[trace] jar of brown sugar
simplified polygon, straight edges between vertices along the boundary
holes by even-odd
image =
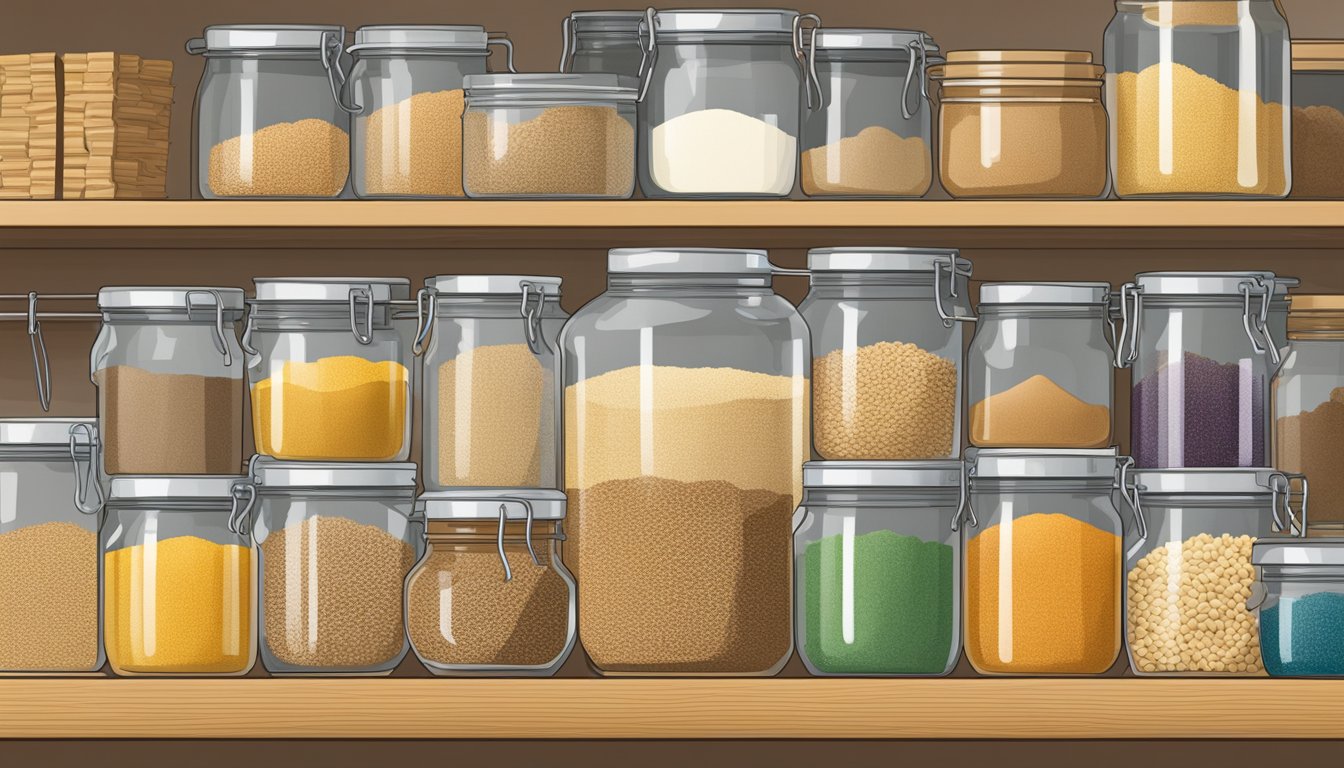
[[[1344,199],[1344,40],[1292,40],[1292,165],[1293,173],[1291,197],[1315,199]]]
[[[1101,198],[1108,192],[1106,112],[1101,103],[1103,67],[1092,63],[1091,52],[1038,50],[1027,51],[978,50],[948,52],[946,64],[930,68],[930,78],[940,82],[940,180],[954,198]]]

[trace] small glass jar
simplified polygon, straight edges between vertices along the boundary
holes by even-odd
[[[960,655],[961,561],[957,524],[965,499],[964,474],[961,461],[932,462],[808,462],[804,467],[804,502],[795,515],[795,642],[810,673],[821,676],[941,676],[950,673]]]
[[[411,340],[414,324],[394,316],[394,302],[409,302],[409,281],[403,278],[256,278],[256,290],[243,339],[251,394],[253,433],[258,454],[286,460],[315,461],[404,461],[409,457],[412,402],[410,388]]]
[[[1292,176],[1291,197],[1307,199],[1344,199],[1344,40],[1299,39],[1292,41]]]
[[[1268,465],[1267,427],[1270,409],[1268,379],[1278,364],[1281,351],[1273,336],[1270,308],[1284,287],[1270,272],[1158,272],[1141,274],[1121,289],[1123,319],[1121,364],[1132,367],[1131,422],[1132,449],[1137,466],[1147,468],[1255,467]]]
[[[1116,0],[1116,14],[1105,32],[1106,102],[1110,117],[1110,163],[1117,195],[1122,198],[1163,197],[1221,198],[1230,197],[1283,198],[1291,186],[1290,75],[1289,27],[1276,0]]]
[[[1133,473],[1139,511],[1136,517],[1139,541],[1127,553],[1126,630],[1130,666],[1136,675],[1253,676],[1264,675],[1255,616],[1246,606],[1256,576],[1250,558],[1254,542],[1298,523],[1289,501],[1292,495],[1290,477],[1280,472],[1263,469],[1146,470]]]
[[[1106,283],[988,283],[981,286],[977,328],[969,350],[967,379],[971,444],[981,447],[1100,448],[1111,445],[1114,353],[1110,339],[1115,330],[1110,320],[1110,285]]]
[[[256,510],[251,516],[251,530],[259,562],[259,627],[261,659],[267,671],[277,675],[388,675],[402,661],[408,649],[402,611],[403,583],[419,555],[420,531],[412,519],[416,487],[416,465],[407,463],[318,463],[280,462],[259,458],[252,461],[252,479],[256,489]]]
[[[552,676],[566,660],[576,642],[575,581],[560,560],[559,543],[564,540],[565,496],[557,491],[518,488],[485,495],[480,490],[436,492],[423,495],[416,504],[426,521],[425,552],[406,581],[405,616],[415,654],[433,674],[444,676]]]
[[[1122,524],[1115,497],[1130,498],[1124,471],[1132,462],[1111,450],[968,449],[969,499],[963,528],[965,569],[965,645],[967,658],[979,673],[987,675],[1098,675],[1112,668],[1121,648]]]
[[[150,477],[124,476],[112,478],[101,541],[103,556],[104,634],[107,656],[113,672],[121,676],[154,675],[235,676],[246,674],[255,663],[256,574],[250,537],[240,524],[252,508],[255,495],[245,476]]]
[[[463,117],[463,166],[465,194],[473,198],[627,198],[633,195],[635,174],[636,80],[623,76],[603,74],[491,74],[466,77],[466,107]]]
[[[797,168],[802,79],[801,18],[797,11],[772,9],[691,9],[655,11],[640,28],[641,40],[647,41],[650,59],[641,88],[640,187],[649,198],[688,197],[785,198],[794,190]]]
[[[602,73],[639,78],[645,57],[640,41],[639,26],[646,16],[644,11],[591,10],[571,12],[562,22],[563,45],[559,71],[577,73]]]
[[[954,249],[910,248],[826,248],[809,250],[810,292],[798,307],[812,332],[813,442],[817,454],[828,460],[901,460],[957,458],[961,447],[961,381],[964,322],[973,321],[969,292],[971,264]]]
[[[91,674],[101,669],[104,659],[100,616],[98,518],[103,496],[102,483],[93,466],[97,434],[94,419],[45,418],[41,419],[0,419],[0,674]]]
[[[104,322],[91,352],[91,378],[97,388],[102,467],[106,475],[147,474],[165,475],[235,474],[242,470],[243,356],[236,333],[245,306],[241,288],[198,287],[112,287],[100,289],[97,302]]]
[[[559,479],[560,387],[559,332],[568,316],[560,306],[560,277],[501,275],[452,275],[429,278],[418,299],[422,312],[415,350],[423,355],[421,382],[423,458],[425,489],[431,491],[454,487],[514,487],[557,488]]]
[[[1109,191],[1106,142],[1107,114],[1101,102],[1103,67],[1092,63],[1091,52],[1042,50],[1026,51],[981,50],[948,52],[945,64],[930,69],[930,78],[940,82],[940,180],[953,198],[1098,199]]]
[[[1322,538],[1306,540],[1262,541],[1253,546],[1252,561],[1258,570],[1258,577],[1247,605],[1257,613],[1261,654],[1266,672],[1273,677],[1344,677],[1344,567],[1344,538]]]
[[[187,41],[187,53],[205,55],[205,66],[196,99],[197,125],[195,157],[198,192],[203,198],[338,198],[346,187],[350,159],[349,114],[337,99],[345,81],[341,62],[345,31],[340,25],[220,25],[206,28],[203,37]]]
[[[920,31],[872,29],[813,29],[807,43],[809,100],[804,114],[800,167],[802,191],[812,197],[919,198],[927,193],[932,183],[932,122],[926,75],[927,59],[940,50],[931,37]]]
[[[462,115],[464,103],[463,79],[469,74],[485,74],[490,45],[505,46],[508,70],[513,71],[511,43],[476,26],[397,25],[360,27],[348,52],[355,59],[348,83],[355,107],[352,191],[359,198],[463,198],[462,184]]]

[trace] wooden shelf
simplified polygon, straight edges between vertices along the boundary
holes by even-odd
[[[807,679],[561,679],[539,680],[383,679],[189,679],[24,679],[0,680],[0,738],[288,738],[653,739],[820,739],[991,739],[1344,738],[1344,683],[1329,680],[985,679],[895,680]]]

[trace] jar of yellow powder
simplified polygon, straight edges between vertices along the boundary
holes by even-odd
[[[410,337],[415,330],[414,312],[408,310],[403,320],[395,303],[410,301],[410,282],[403,278],[258,278],[243,343],[246,352],[256,453],[280,459],[318,461],[405,461],[409,456],[411,428]]]

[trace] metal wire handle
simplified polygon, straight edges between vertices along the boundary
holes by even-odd
[[[1248,281],[1241,281],[1238,286],[1243,299],[1243,326],[1246,336],[1250,341],[1256,355],[1265,355],[1267,350],[1261,345],[1260,341],[1256,336],[1256,332],[1253,328],[1253,315],[1251,307],[1252,284]],[[1259,286],[1255,292],[1259,296]]]
[[[499,505],[499,522],[497,532],[497,549],[505,574],[505,583],[512,581],[512,570],[509,564],[504,546],[504,538],[506,523],[508,519],[507,510],[507,502],[513,502],[520,504],[524,507],[526,516],[525,529],[525,543],[529,554],[534,564],[540,566],[540,562],[533,547],[532,540],[532,532],[534,516],[533,508],[528,500],[520,498],[507,498]]]
[[[192,295],[201,295],[210,297],[214,303],[215,311],[215,335],[213,339],[214,344],[223,357],[225,367],[231,367],[233,359],[225,336],[224,309],[221,295],[216,290],[193,290],[186,293],[185,302],[188,319],[192,318]]]
[[[430,287],[426,287],[417,292],[416,302],[417,314],[417,330],[413,345],[413,352],[417,357],[423,354],[426,343],[432,334],[433,320],[437,312],[438,291]]]
[[[1272,516],[1276,530],[1280,532],[1296,532],[1297,537],[1305,537],[1307,533],[1307,522],[1309,487],[1307,476],[1299,473],[1288,473],[1276,471],[1269,476],[1269,487],[1271,491]],[[1298,480],[1301,484],[1301,497],[1302,501],[1300,511],[1294,511],[1292,507],[1292,480]],[[1279,516],[1282,510],[1283,516]]]
[[[952,530],[957,531],[959,527],[959,520],[964,519],[973,528],[979,528],[978,517],[974,511],[972,497],[970,490],[971,478],[975,476],[974,465],[976,454],[976,449],[972,448],[966,451],[962,466],[962,482],[964,498],[964,513],[954,516]]]
[[[942,272],[946,270],[949,276],[948,299],[958,299],[957,278],[962,277],[970,278],[970,263],[950,254],[944,258],[940,257],[934,266],[934,290],[935,308],[945,328],[951,328],[955,322],[973,322],[978,319],[973,315],[950,314],[943,302],[943,294],[941,288]],[[953,306],[953,313],[957,308]]]
[[[793,18],[791,33],[791,42],[795,57],[806,78],[810,77],[815,79],[815,39],[816,31],[821,25],[821,20],[817,14],[808,13],[798,15]],[[817,109],[813,101],[810,83],[805,89],[806,105],[809,110]],[[810,30],[811,54],[806,54],[803,39],[803,32]],[[812,21],[814,26],[804,27],[803,22],[808,20]],[[817,85],[818,105],[821,98],[819,81]],[[807,75],[810,69],[811,75]]]
[[[967,461],[961,461],[960,466],[959,499],[956,511],[952,519],[951,530],[956,533],[959,529],[961,517],[969,511],[969,503],[968,482]],[[978,528],[978,520],[973,524]],[[974,519],[974,513],[970,512],[972,519]]]
[[[806,103],[809,110],[814,111],[825,105],[826,99],[816,69],[816,37],[822,25],[818,24],[811,28],[807,48],[807,58],[805,72],[805,91]],[[816,105],[813,104],[812,95],[814,87],[817,97]]]
[[[33,356],[35,379],[40,406],[44,412],[49,412],[51,403],[51,379],[49,359],[41,329],[41,325],[37,318],[37,304],[38,294],[31,291],[28,295],[27,331]]]
[[[927,52],[922,34],[906,44],[910,60],[903,86],[901,102],[902,114],[905,120],[911,120],[919,113],[928,97],[926,76],[925,71],[927,64]],[[907,106],[909,89],[916,70],[920,78],[920,88],[919,97],[912,112]],[[916,67],[916,51],[918,51],[918,67]]]
[[[568,70],[570,57],[575,52],[574,49],[576,43],[572,38],[574,33],[572,24],[573,16],[573,12],[562,20],[562,49],[558,71],[565,74]]]
[[[364,287],[352,287],[348,294],[350,327],[353,335],[360,344],[366,346],[372,344],[374,304],[371,286]],[[365,328],[363,332],[359,329],[357,307],[361,299],[366,303]]]
[[[340,58],[343,53],[344,37],[344,29],[338,34],[328,31],[322,31],[320,41],[320,58],[324,69],[327,73],[333,98],[338,107],[349,114],[361,114],[364,109],[362,105],[346,104],[341,95],[341,91],[346,84],[347,78],[340,65]]]
[[[643,17],[637,25],[637,39],[641,46],[641,60],[638,72],[641,82],[640,88],[636,102],[641,103],[645,100],[651,83],[653,69],[656,62],[656,46],[655,17],[658,13],[654,7],[648,6]],[[647,31],[647,43],[644,42],[644,36]]]
[[[1115,348],[1115,367],[1120,368],[1130,367],[1137,359],[1137,344],[1142,322],[1142,288],[1133,282],[1122,285],[1119,300],[1122,324],[1120,330],[1119,341]]]
[[[255,504],[257,495],[255,484],[240,482],[231,487],[231,507],[227,523],[227,527],[230,532],[240,536],[247,534],[243,523],[248,519]],[[246,496],[246,503],[239,509],[239,501]]]
[[[545,336],[542,326],[542,317],[546,296],[545,285],[529,281],[520,281],[521,293],[520,313],[524,319],[525,333],[528,342],[529,348],[534,355],[541,355],[543,350],[553,355],[558,353]],[[531,300],[532,295],[536,296],[535,301]]]
[[[1138,540],[1126,551],[1126,560],[1132,559],[1147,541],[1149,534],[1146,518],[1142,508],[1140,493],[1147,490],[1146,486],[1142,486],[1130,481],[1130,470],[1135,466],[1134,458],[1125,456],[1119,466],[1118,489],[1133,513]]]
[[[105,501],[101,486],[97,478],[95,469],[97,452],[97,441],[89,424],[73,424],[70,429],[69,451],[76,481],[76,488],[74,498],[74,505],[79,512],[88,515],[98,514],[103,508]],[[89,450],[89,459],[83,472],[78,454],[80,443],[76,436],[80,433],[84,434],[84,444]],[[97,504],[91,507],[86,504],[87,493],[91,487],[97,497]]]
[[[1277,286],[1277,279],[1273,277],[1257,277],[1257,281],[1263,286],[1264,292],[1261,298],[1261,305],[1259,314],[1255,319],[1255,328],[1264,340],[1272,365],[1276,367],[1282,362],[1282,357],[1277,344],[1271,333],[1268,322],[1270,308]]]
[[[514,49],[511,41],[506,37],[507,33],[501,32],[487,32],[487,49],[491,46],[498,46],[503,48],[506,53],[506,68],[509,73],[517,73],[514,61]]]

